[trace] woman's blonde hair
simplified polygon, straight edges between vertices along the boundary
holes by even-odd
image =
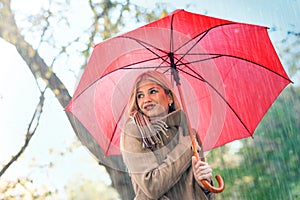
[[[178,100],[173,90],[170,82],[165,75],[157,71],[153,70],[149,71],[147,71],[141,74],[136,78],[131,94],[128,105],[129,106],[128,113],[131,116],[135,113],[140,110],[137,103],[137,91],[143,81],[149,81],[160,86],[165,90],[166,94],[170,94],[173,100],[173,102],[171,106],[169,106],[169,113],[180,108],[180,105]]]

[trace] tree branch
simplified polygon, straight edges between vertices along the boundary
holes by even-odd
[[[47,85],[52,91],[62,106],[65,107],[71,98],[67,90],[62,82],[40,56],[36,50],[27,42],[21,34],[16,24],[14,16],[12,11],[10,7],[10,0],[0,0],[0,8],[1,14],[0,19],[0,36],[5,40],[15,46],[18,52],[27,64],[33,75],[35,79],[42,78]]]
[[[41,94],[40,99],[38,105],[37,105],[34,113],[28,127],[24,144],[16,155],[12,157],[10,161],[5,165],[4,166],[0,172],[0,177],[4,174],[9,167],[22,155],[27,147],[32,137],[35,133],[39,124],[39,121],[41,116],[42,110],[44,103],[45,98],[44,96],[44,92],[46,91],[42,91]]]

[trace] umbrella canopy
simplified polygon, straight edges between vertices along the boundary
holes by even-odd
[[[269,38],[266,27],[240,23],[205,16],[180,10],[176,11],[165,17],[129,32],[107,40],[96,45],[73,96],[66,109],[79,120],[102,149],[106,155],[120,155],[119,142],[121,131],[126,119],[127,105],[134,81],[137,76],[146,70],[157,70],[165,74],[174,84],[180,85],[182,98],[185,102],[187,114],[190,120],[191,127],[197,131],[202,141],[204,150],[209,150],[238,139],[251,136],[261,119],[282,90],[291,82],[286,73],[279,59]]]

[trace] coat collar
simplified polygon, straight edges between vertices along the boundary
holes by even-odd
[[[179,109],[161,118],[156,120],[156,121],[160,120],[165,122],[169,127],[179,126],[183,127],[187,127],[187,119],[186,115],[183,110]]]

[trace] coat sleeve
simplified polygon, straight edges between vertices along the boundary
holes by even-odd
[[[154,154],[151,150],[147,149],[142,149],[141,144],[139,138],[135,137],[134,134],[129,134],[125,131],[122,135],[121,142],[121,146],[123,158],[131,176],[134,181],[138,186],[149,198],[156,199],[160,198],[164,194],[176,183],[177,183],[181,176],[191,164],[192,151],[191,148],[191,141],[189,136],[182,136],[177,145],[168,153],[163,162],[159,164]],[[163,151],[165,147],[164,147],[156,151]],[[129,129],[134,132],[132,128]]]

